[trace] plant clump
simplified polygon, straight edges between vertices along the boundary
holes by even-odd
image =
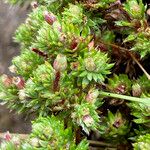
[[[11,110],[15,110],[19,113],[24,113],[28,115],[34,114],[35,118],[32,123],[32,130],[30,135],[25,139],[19,139],[18,136],[14,137],[8,134],[1,144],[1,150],[16,150],[44,149],[57,150],[86,150],[95,147],[99,149],[136,149],[149,150],[150,114],[150,77],[149,73],[150,45],[149,39],[150,35],[150,31],[148,11],[148,5],[141,0],[127,0],[123,2],[119,0],[37,0],[37,2],[30,1],[32,6],[32,10],[25,22],[17,30],[15,34],[14,40],[20,44],[20,55],[13,58],[12,64],[9,68],[11,75],[2,75],[0,78],[0,94],[1,104],[6,104]],[[25,0],[6,0],[13,4],[24,4]]]

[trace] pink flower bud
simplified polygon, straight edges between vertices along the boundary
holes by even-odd
[[[96,68],[95,62],[94,62],[93,58],[87,58],[84,60],[85,64],[85,68],[89,71],[94,71]]]
[[[119,128],[123,122],[122,119],[123,118],[118,118],[113,124],[113,125],[115,128]]]
[[[25,85],[25,81],[20,77],[13,77],[13,84],[15,84],[18,89],[23,89]]]
[[[94,122],[94,119],[89,115],[84,115],[82,119],[82,120],[86,125],[87,127],[91,127]]]
[[[12,84],[12,78],[7,76],[7,75],[4,74],[2,77],[2,83],[3,83],[5,87],[10,87]]]
[[[99,94],[99,91],[97,90],[90,90],[87,95],[86,97],[86,101],[90,103],[95,103],[96,100]]]
[[[88,45],[89,49],[91,50],[94,46],[94,40],[92,40]]]
[[[4,140],[9,141],[10,141],[12,137],[11,136],[8,130],[4,136]]]
[[[122,84],[120,84],[115,90],[116,93],[121,94],[125,94],[126,92],[126,86]]]
[[[51,25],[53,25],[53,23],[57,20],[54,14],[52,13],[50,13],[47,11],[44,12],[44,17],[46,22]]]
[[[56,71],[64,71],[67,67],[67,59],[65,55],[60,54],[59,53],[54,61],[53,66]]]

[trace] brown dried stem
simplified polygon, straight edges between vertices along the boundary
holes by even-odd
[[[123,47],[110,43],[106,43],[102,41],[99,41],[102,43],[106,45],[108,45],[118,49],[122,49],[123,50],[130,55],[130,56],[137,64],[146,76],[148,79],[149,81],[150,79],[150,75],[148,73],[140,63],[137,59],[131,52],[130,50],[129,52],[129,49]]]

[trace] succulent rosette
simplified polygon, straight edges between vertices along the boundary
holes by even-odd
[[[113,64],[111,63],[109,63],[109,59],[107,55],[107,54],[104,53],[97,50],[93,48],[89,52],[85,53],[84,57],[79,57],[79,64],[77,69],[76,69],[74,74],[79,76],[78,77],[79,81],[81,81],[83,87],[87,86],[90,82],[101,83],[103,83],[104,82],[107,75],[110,74],[110,70],[113,66]]]

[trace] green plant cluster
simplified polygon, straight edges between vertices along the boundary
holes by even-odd
[[[10,140],[2,143],[1,148],[10,150],[13,146],[16,149],[35,149],[86,150],[90,144],[91,137],[95,133],[98,135],[93,138],[97,141],[109,142],[113,145],[122,146],[126,145],[127,148],[136,150],[140,145],[141,138],[145,132],[149,133],[150,101],[150,78],[145,63],[150,59],[149,24],[148,17],[146,13],[148,7],[140,0],[128,0],[123,3],[117,0],[40,0],[31,4],[33,9],[26,20],[17,30],[15,34],[15,41],[19,43],[21,48],[21,52],[19,56],[13,58],[12,65],[8,68],[13,75],[2,75],[0,79],[0,97],[2,100],[1,104],[6,104],[10,109],[15,110],[20,113],[26,113],[27,115],[34,114],[38,119],[33,122],[33,128],[30,137],[26,140],[17,144]],[[143,139],[144,150],[148,150],[149,146],[147,146],[149,137],[147,134]],[[26,1],[20,0],[8,0],[9,2],[22,4]]]
[[[6,137],[5,141],[2,142],[0,149],[3,150],[14,150],[18,149],[23,150],[34,150],[32,149],[40,150],[51,150],[62,149],[81,150],[88,149],[88,144],[86,140],[84,140],[77,145],[75,143],[75,137],[73,133],[71,128],[69,128],[65,129],[63,121],[59,119],[54,116],[51,116],[51,118],[47,117],[46,118],[42,117],[38,118],[37,120],[33,122],[32,128],[32,132],[26,140],[19,140],[19,134],[18,137],[14,136],[12,136],[8,133],[4,136]]]

